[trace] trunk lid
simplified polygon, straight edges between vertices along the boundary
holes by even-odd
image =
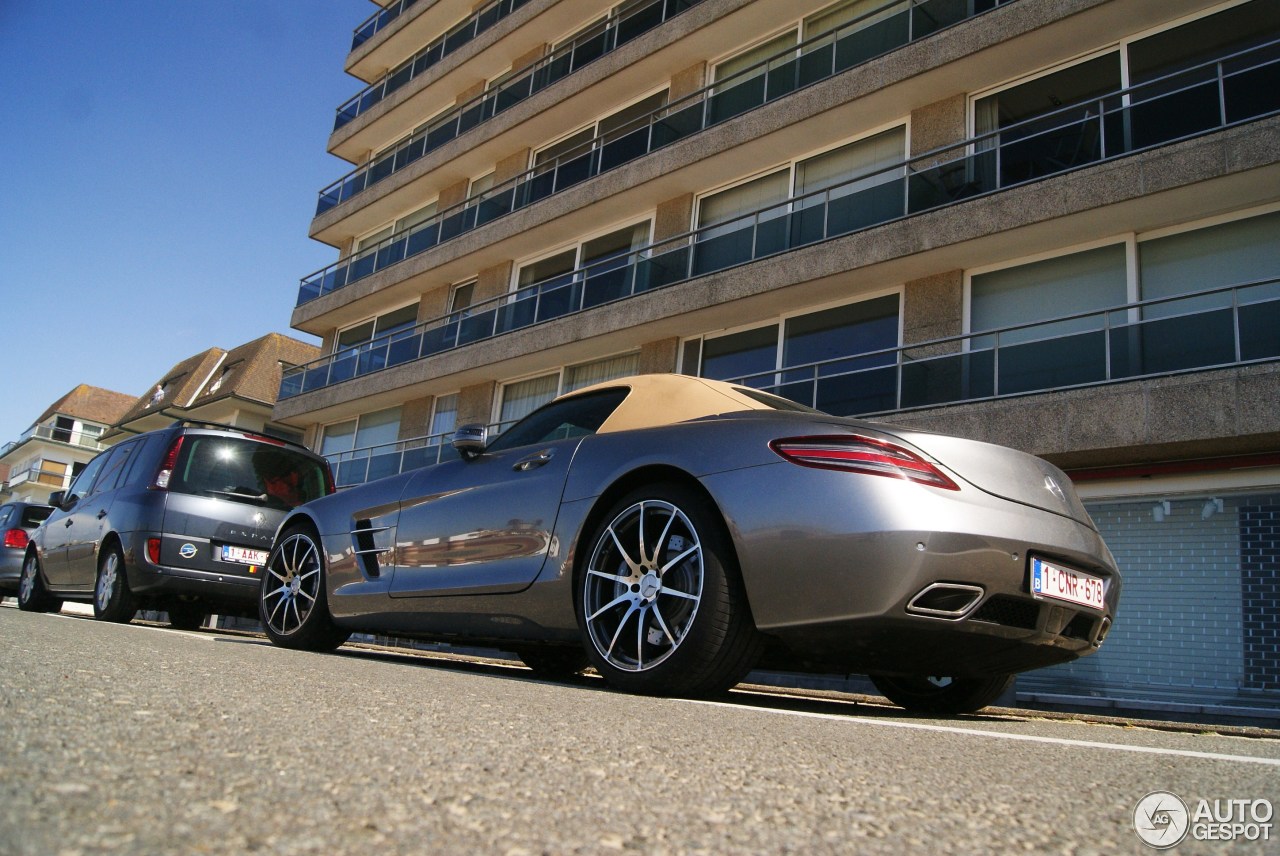
[[[888,432],[920,450],[964,481],[988,494],[1071,518],[1096,529],[1068,476],[1051,463],[1030,454],[998,445],[931,433],[906,430],[894,430]]]

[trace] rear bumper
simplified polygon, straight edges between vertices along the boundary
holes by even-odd
[[[6,548],[0,548],[0,592],[16,593],[19,585],[25,550],[20,548]]]
[[[783,464],[768,468],[769,497],[760,500],[760,470],[719,474],[705,481],[729,521],[756,625],[780,643],[771,666],[790,669],[960,676],[1018,672],[1071,660],[1096,650],[1115,617],[1122,583],[1109,551],[1096,531],[1072,518],[995,497],[965,484],[960,491],[945,491],[888,478],[826,471]],[[1032,596],[1030,557],[1049,559],[1105,581],[1103,610]],[[939,614],[919,609],[921,593],[939,584],[956,587],[959,608]]]
[[[247,577],[237,574],[202,571],[152,564],[146,558],[145,535],[139,534],[130,538],[132,548],[126,550],[126,568],[130,590],[138,597],[154,600],[181,598],[194,598],[209,602],[211,605],[226,604],[234,605],[238,611],[244,611],[246,607],[255,606],[261,581],[260,576]]]

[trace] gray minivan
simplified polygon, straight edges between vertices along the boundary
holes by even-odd
[[[141,607],[165,611],[174,627],[197,628],[209,612],[255,616],[258,588],[275,531],[287,510],[333,491],[332,475],[325,459],[294,443],[212,423],[185,421],[123,441],[93,458],[68,489],[50,496],[54,511],[32,535],[24,559],[18,593],[19,607],[27,611],[57,611],[65,600],[91,601],[97,619],[127,623]]]

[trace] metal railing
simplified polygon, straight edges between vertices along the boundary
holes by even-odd
[[[1280,40],[1275,40],[1125,89],[1049,112],[977,137],[948,144],[892,167],[912,171],[905,209],[913,213],[1250,120],[1280,110]],[[296,305],[301,305],[436,246],[701,129],[709,117],[727,115],[739,107],[712,110],[712,100],[690,106],[662,108],[660,122],[652,115],[631,131],[618,131],[537,167],[302,279]],[[974,151],[958,159],[951,153],[966,146]],[[722,93],[727,96],[742,89],[739,85]],[[759,93],[768,98],[768,87]]]
[[[334,127],[336,131],[383,100],[387,96],[433,67],[445,57],[466,45],[520,8],[527,4],[530,0],[495,0],[456,24],[406,61],[393,69],[337,109]],[[352,47],[353,51],[414,4],[418,0],[401,0],[392,6],[373,16],[356,29]]]
[[[6,444],[0,450],[0,456],[7,454],[10,450],[30,439],[39,439],[48,440],[95,451],[100,451],[108,447],[93,437],[89,437],[81,432],[70,429],[59,428],[55,426],[46,424],[41,424],[35,426],[22,434],[20,439]]]
[[[1280,279],[1274,278],[1145,301],[1017,325],[732,378],[733,382],[768,391],[837,415],[872,415],[1235,366],[1280,359]]]
[[[420,467],[438,463],[458,456],[450,444],[451,432],[442,434],[429,435],[332,454],[327,456],[334,474],[335,484],[341,488],[363,483]]]
[[[69,487],[72,479],[71,473],[67,472],[48,471],[37,468],[31,468],[10,475],[6,485],[10,488],[29,483],[37,484],[55,489],[65,489]]]
[[[472,306],[469,310],[437,318],[285,371],[280,392],[281,399],[645,292],[1026,183],[1280,111],[1279,41],[1222,59],[957,143],[833,186],[615,256]],[[410,254],[419,231],[412,230],[365,257],[367,273],[356,267],[360,259],[330,270],[315,286],[318,295],[390,264]],[[1231,93],[1246,86],[1254,90],[1248,100],[1232,100]]]
[[[696,4],[702,0],[640,0],[613,14],[608,19],[559,49],[512,73],[484,93],[446,112],[439,125],[434,125],[425,136],[435,135],[434,145],[440,145],[556,82]],[[416,61],[400,67],[338,108],[334,131],[339,129],[378,104],[382,99],[430,68],[428,55],[423,57],[423,66],[415,71]],[[424,137],[420,132],[412,137]]]
[[[634,127],[622,134],[617,129],[584,145],[584,151],[562,155],[555,164],[543,164],[441,214],[438,219],[459,213],[456,209],[489,205],[488,219],[518,209],[598,173],[623,164],[808,85],[830,77],[925,36],[1014,0],[982,0],[971,7],[948,0],[890,0],[885,5],[746,68],[635,120]],[[436,122],[375,155],[369,163],[355,169],[319,192],[316,217],[403,169],[471,127],[456,115],[473,107],[489,93],[445,114]],[[543,185],[514,195],[508,206],[500,197],[536,179]],[[473,117],[477,123],[519,102],[523,97],[508,103],[498,102],[490,116],[481,111]],[[577,162],[592,149],[601,150],[593,168]],[[883,9],[902,5],[904,10],[884,18]],[[469,229],[488,221],[474,218]],[[558,175],[563,161],[567,175]]]
[[[1280,279],[1270,279],[1129,304],[1042,321],[869,352],[725,379],[785,397],[838,416],[863,416],[1089,386],[1280,359]],[[447,432],[328,455],[338,487],[348,487],[456,458]],[[491,437],[499,436],[512,422],[489,425]]]
[[[354,29],[351,50],[355,50],[399,17],[408,9],[416,4],[419,0],[397,0],[371,15]]]

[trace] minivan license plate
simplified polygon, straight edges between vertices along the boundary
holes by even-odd
[[[1037,597],[1056,599],[1100,610],[1105,608],[1105,585],[1102,579],[1033,557],[1031,563],[1031,587],[1033,595]]]
[[[265,565],[269,554],[265,551],[229,545],[223,545],[221,549],[221,557],[223,561],[251,565]]]

